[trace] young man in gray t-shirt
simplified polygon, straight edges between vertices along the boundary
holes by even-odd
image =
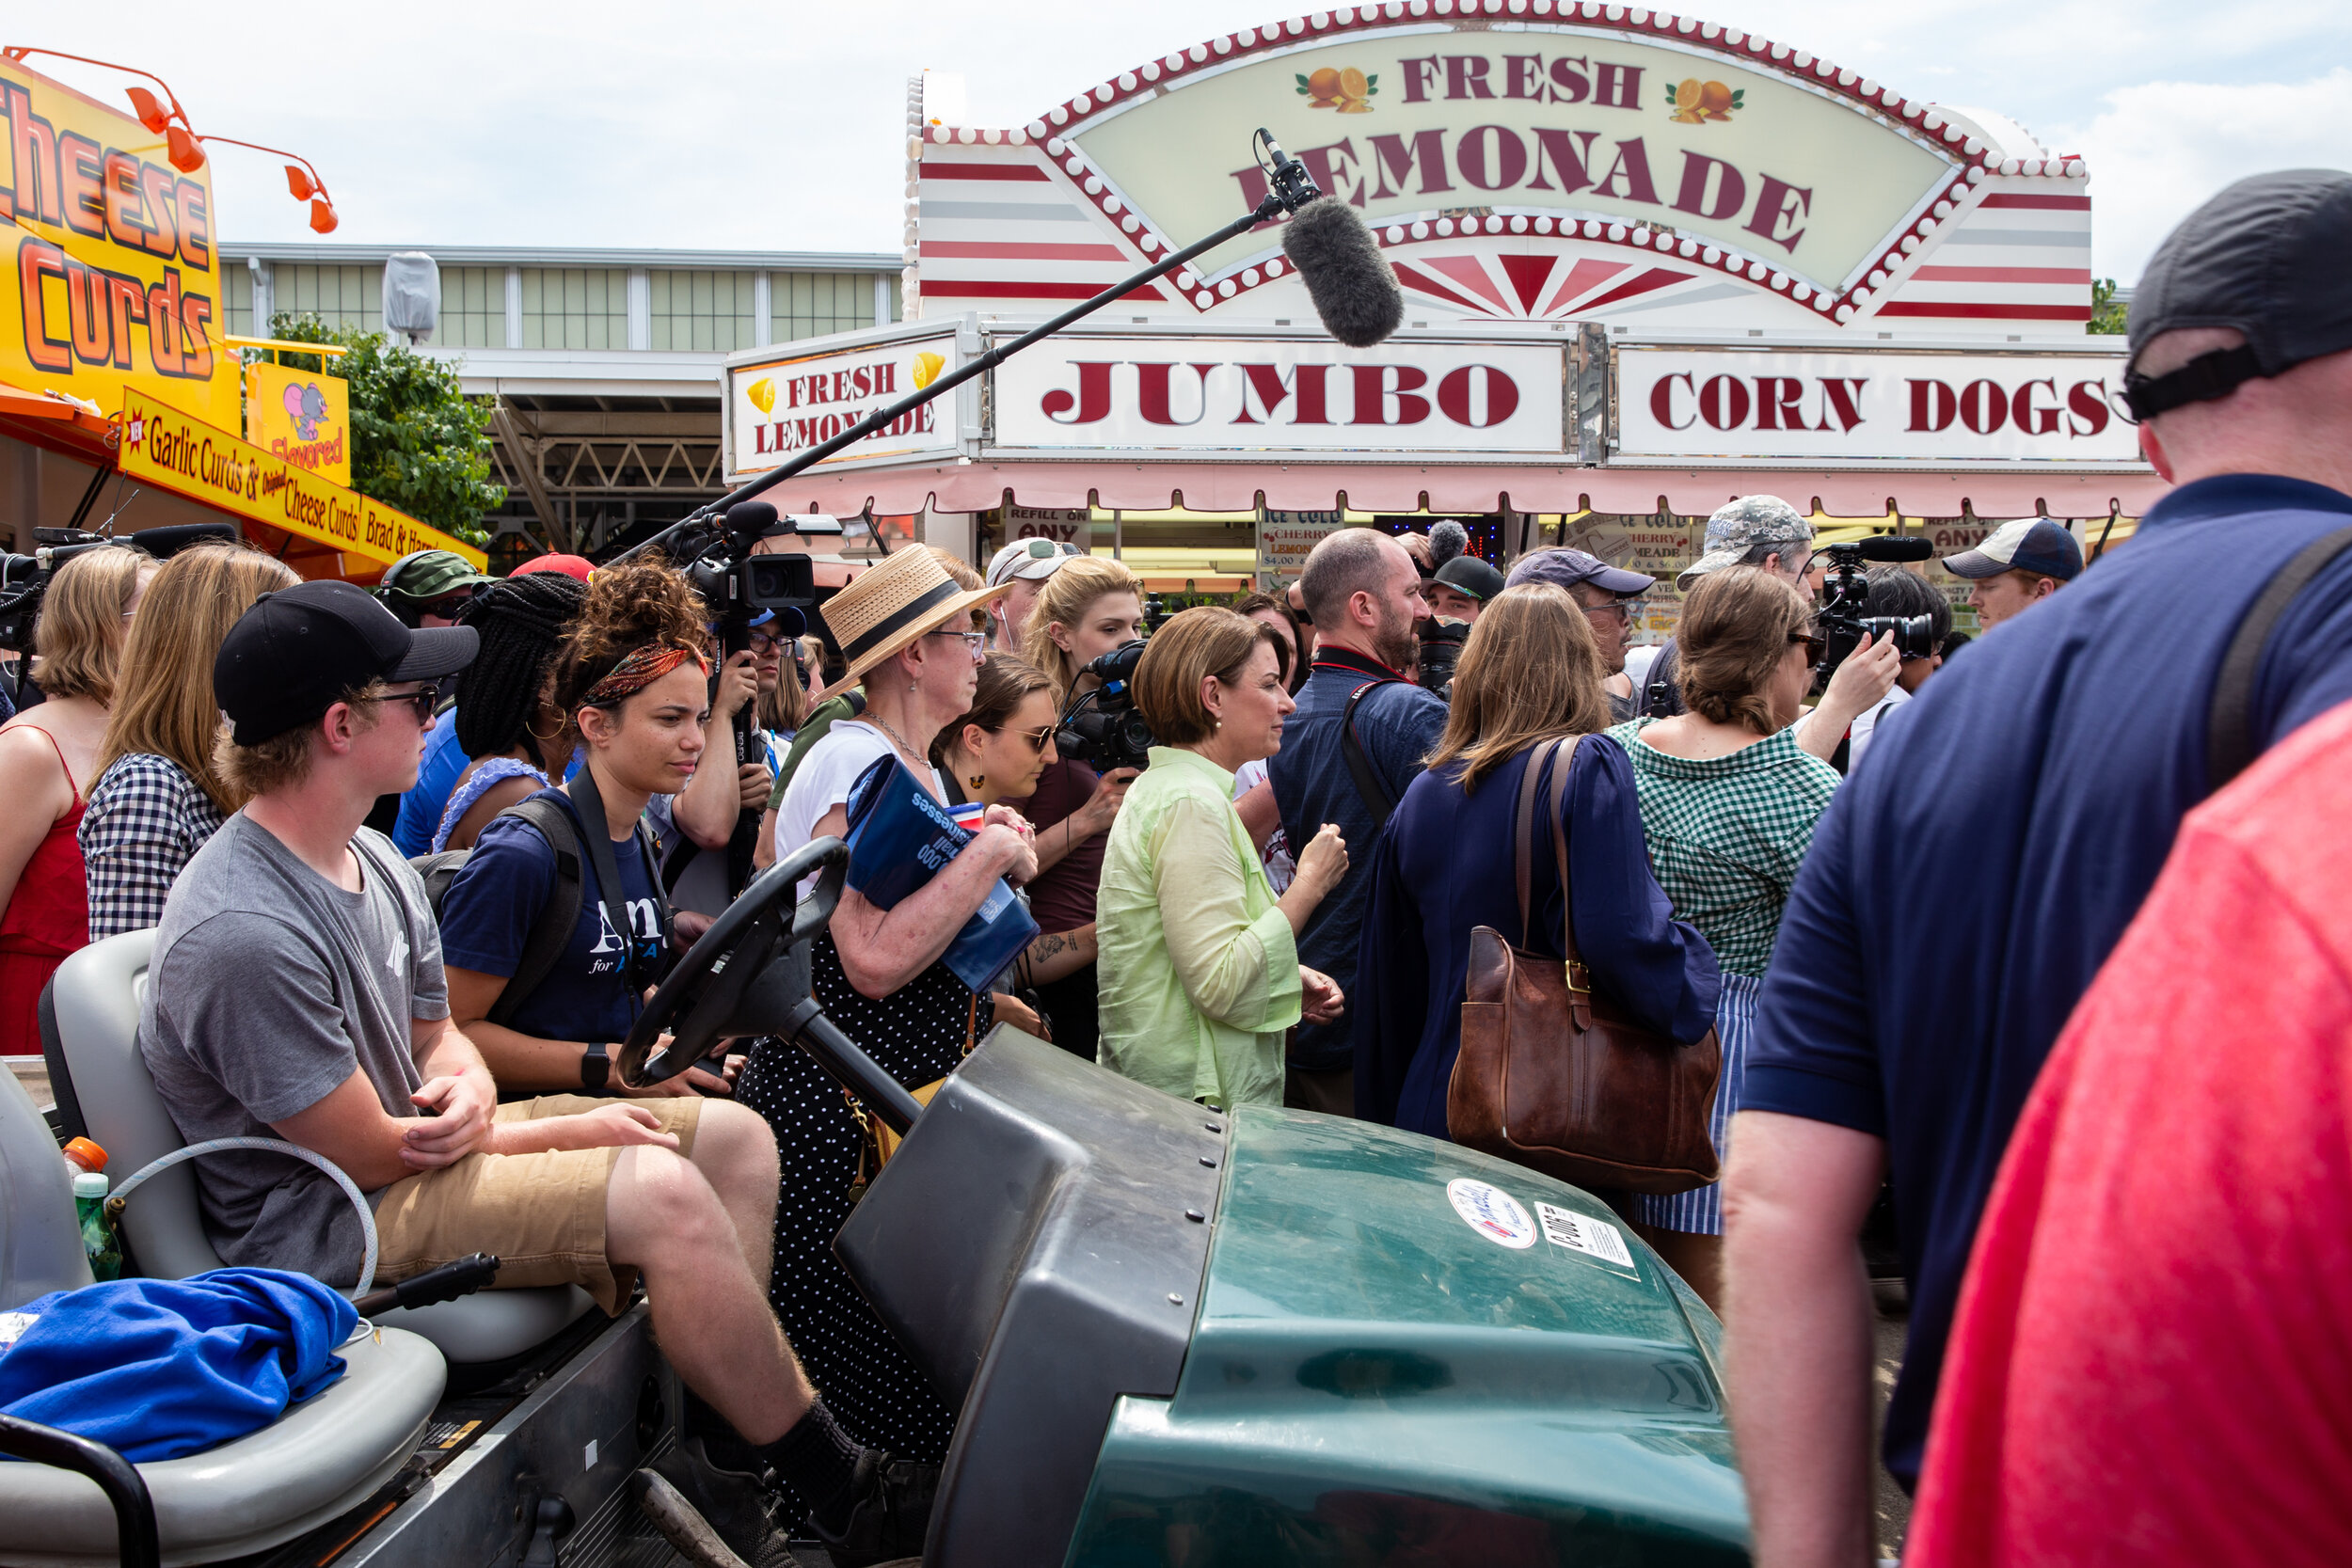
[[[919,1551],[933,1473],[862,1449],[836,1426],[798,1365],[767,1303],[778,1158],[765,1121],[732,1102],[550,1096],[501,1107],[481,1055],[450,1020],[438,937],[420,879],[384,837],[361,827],[374,799],[413,785],[441,678],[469,663],[477,642],[470,628],[411,630],[354,585],[322,580],[265,595],[232,628],[215,664],[215,699],[234,727],[221,763],[251,801],[193,857],[172,892],[157,934],[138,1037],[150,1071],[183,1138],[277,1135],[327,1157],[365,1192],[377,1218],[380,1281],[399,1280],[479,1249],[503,1258],[500,1286],[577,1283],[618,1313],[643,1274],[658,1336],[679,1374],[803,1500],[838,1564],[869,1563]],[[336,1185],[312,1166],[258,1151],[208,1159],[197,1167],[205,1225],[224,1259],[352,1282],[361,1248],[358,1219]],[[753,1508],[733,1531],[755,1559],[775,1556],[767,1521]]]

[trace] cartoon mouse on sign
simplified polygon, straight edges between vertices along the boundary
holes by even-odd
[[[328,410],[322,391],[315,383],[288,385],[283,391],[283,403],[287,413],[295,422],[300,439],[307,442],[317,439],[319,421],[326,417]]]

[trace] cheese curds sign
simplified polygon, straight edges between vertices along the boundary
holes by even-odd
[[[135,119],[8,60],[0,58],[0,245],[9,265],[0,285],[0,382],[77,397],[111,411],[135,388],[223,426],[238,422],[236,359],[215,343],[223,324],[208,164],[183,175],[165,161],[163,140]]]
[[[416,549],[437,548],[453,551],[478,569],[487,564],[484,551],[370,498],[335,485],[300,466],[167,405],[133,388],[126,392],[119,470],[132,481],[151,483],[230,513],[317,542],[383,566]]]
[[[277,456],[348,488],[351,470],[348,384],[337,376],[258,362],[246,368],[246,424],[247,439]]]

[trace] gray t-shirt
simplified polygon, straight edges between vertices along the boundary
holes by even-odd
[[[312,870],[269,832],[240,812],[196,853],[178,879],[159,927],[139,1028],[140,1052],[176,1125],[188,1143],[227,1136],[277,1136],[271,1126],[315,1105],[359,1069],[373,1085],[389,1116],[418,1116],[409,1096],[422,1082],[412,1053],[410,1022],[449,1015],[438,935],[420,878],[382,834],[364,829],[351,842],[361,864],[363,891],[348,894]],[[342,1190],[318,1168],[269,1151],[230,1151],[196,1161],[206,1233],[225,1263],[306,1272],[332,1285],[354,1285],[363,1246],[358,1218]]]

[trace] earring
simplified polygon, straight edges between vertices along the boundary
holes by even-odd
[[[911,681],[907,689],[911,692],[920,690],[919,682]]]
[[[985,773],[977,773],[967,776],[967,781],[971,788],[976,791],[984,785]]]

